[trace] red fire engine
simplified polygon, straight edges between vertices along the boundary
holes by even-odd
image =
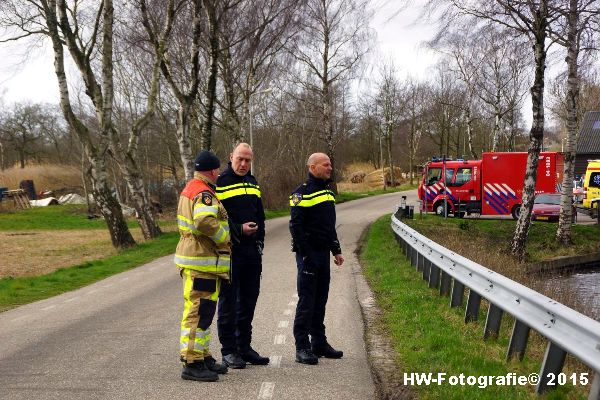
[[[520,209],[527,158],[527,152],[497,152],[495,153],[484,153],[481,160],[456,161],[435,159],[424,166],[423,177],[418,189],[418,193],[422,210],[434,212],[439,215],[450,213],[461,216],[473,213],[484,215],[512,215],[516,220]],[[540,152],[537,174],[536,193],[557,193],[562,181],[564,161],[561,153],[553,152]]]

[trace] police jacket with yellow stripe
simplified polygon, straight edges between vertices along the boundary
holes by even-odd
[[[214,187],[205,176],[196,172],[193,179],[188,183],[182,192],[179,200],[177,217],[180,239],[177,246],[174,260],[176,265],[181,268],[187,268],[229,279],[230,267],[230,239],[227,212],[214,193]]]
[[[228,213],[232,239],[232,243],[250,244],[255,245],[258,241],[262,248],[265,234],[265,216],[262,202],[260,189],[255,178],[249,173],[244,176],[237,175],[233,170],[230,162],[228,167],[218,178],[216,184],[216,193],[217,197],[225,207]],[[251,236],[242,235],[242,224],[248,222],[254,222],[258,224],[257,232]]]
[[[317,178],[309,173],[307,181],[295,189],[290,197],[291,217],[289,226],[292,237],[292,245],[293,251],[308,255],[310,249],[330,250],[333,255],[342,254],[335,227],[336,222],[335,201],[334,193],[328,187],[329,181]]]

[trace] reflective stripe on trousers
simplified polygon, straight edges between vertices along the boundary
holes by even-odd
[[[211,355],[209,349],[211,337],[211,331],[210,327],[216,308],[216,303],[218,299],[220,284],[220,279],[191,269],[183,268],[181,272],[183,283],[184,308],[181,322],[180,345],[180,355],[185,362],[190,363],[198,360],[202,360],[206,357]]]

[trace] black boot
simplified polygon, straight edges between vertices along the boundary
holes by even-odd
[[[311,350],[307,349],[301,349],[296,351],[296,362],[305,364],[314,365],[318,363],[318,357],[314,354],[313,354]]]
[[[334,359],[339,359],[343,357],[343,351],[335,350],[328,342],[322,345],[312,346],[312,352],[318,357],[322,357]]]
[[[209,356],[204,358],[204,362],[206,366],[209,370],[217,373],[218,374],[225,374],[229,371],[227,365],[218,363],[216,361],[212,356]]]
[[[181,375],[182,379],[189,380],[201,381],[206,382],[213,382],[218,380],[218,374],[208,369],[203,361],[197,361],[192,363],[186,363],[184,367]]]
[[[241,357],[245,362],[256,365],[265,365],[269,364],[270,360],[268,357],[264,357],[259,355],[254,349],[250,348],[249,351],[240,353]]]
[[[236,369],[244,369],[246,366],[246,362],[241,358],[239,354],[235,353],[231,353],[223,356],[223,364],[231,368]]]

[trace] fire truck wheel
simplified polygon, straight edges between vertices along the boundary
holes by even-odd
[[[434,208],[435,212],[436,215],[441,216],[448,215],[449,213],[450,212],[445,213],[444,210],[445,210],[445,206],[443,202],[438,202],[435,206]]]
[[[511,212],[512,218],[516,220],[519,218],[521,205],[519,204],[518,204],[513,207]]]

